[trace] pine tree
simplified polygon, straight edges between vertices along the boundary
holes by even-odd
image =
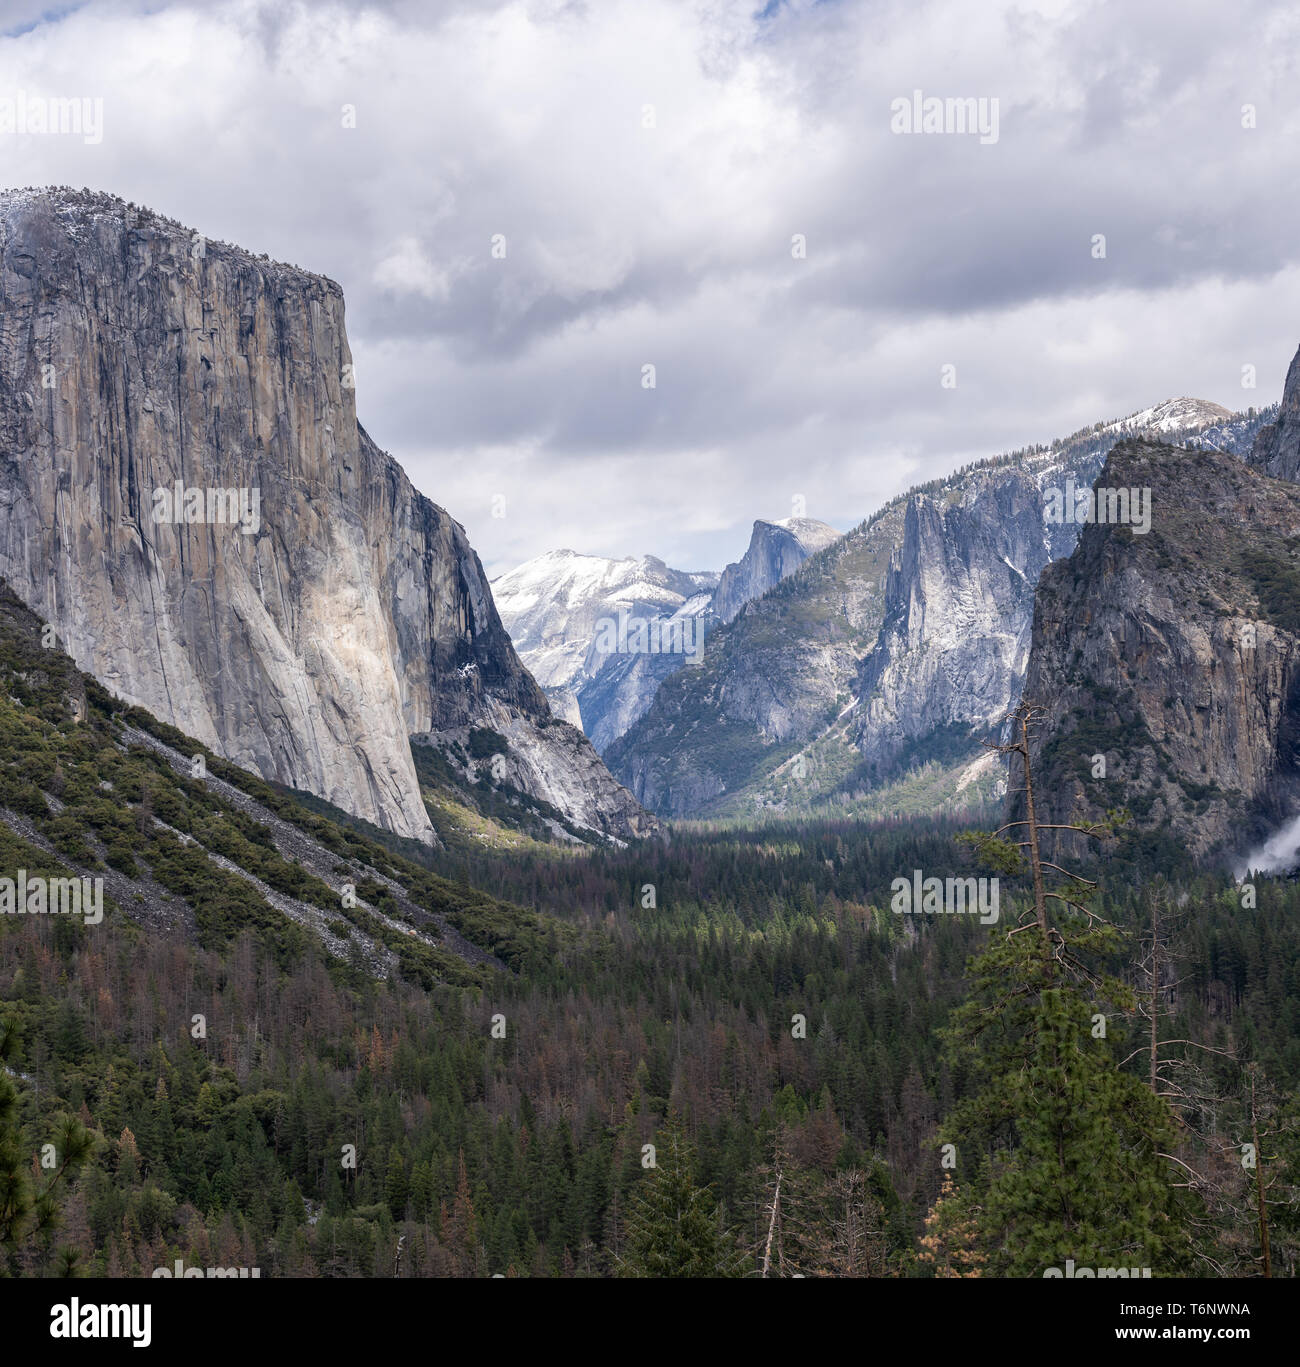
[[[958,1060],[972,1064],[978,1090],[953,1108],[939,1134],[963,1159],[989,1164],[976,1222],[992,1274],[1039,1277],[1071,1260],[1079,1267],[1150,1267],[1154,1276],[1172,1275],[1186,1268],[1190,1253],[1185,1196],[1176,1185],[1169,1156],[1178,1135],[1170,1106],[1134,1074],[1123,1071],[1110,1022],[1135,1009],[1132,992],[1104,970],[1121,950],[1119,933],[1087,906],[1095,885],[1043,858],[1038,837],[1043,829],[1066,829],[1089,837],[1110,833],[1104,825],[1043,827],[1036,817],[1028,732],[1036,711],[1022,704],[1015,717],[1013,743],[998,748],[1021,759],[1027,818],[1003,828],[1024,830],[1026,838],[1010,844],[998,832],[973,840],[977,850],[1004,873],[1029,875],[1033,898],[1017,927],[993,933],[992,943],[969,967],[972,998],[955,1013],[949,1035]],[[1069,881],[1054,888],[1055,874]]]
[[[977,1247],[979,1237],[978,1210],[972,1209],[955,1187],[950,1173],[945,1173],[940,1193],[925,1220],[925,1233],[920,1240],[921,1251],[917,1255],[918,1263],[926,1270],[941,1278],[979,1278],[987,1258]]]
[[[395,1143],[390,1146],[385,1184],[385,1197],[390,1211],[394,1219],[401,1220],[404,1216],[410,1191],[410,1187],[400,1147]]]
[[[17,1089],[0,1068],[0,1252],[5,1259],[0,1271],[16,1276],[22,1269],[22,1256],[32,1238],[39,1237],[46,1245],[58,1221],[57,1193],[61,1184],[66,1185],[91,1155],[94,1139],[75,1117],[60,1117],[52,1139],[55,1165],[41,1183],[26,1172],[31,1152],[24,1144],[20,1130]],[[17,1048],[17,1030],[11,1021],[0,1027],[0,1065],[15,1055]],[[67,1259],[61,1259],[60,1267],[68,1267]]]
[[[679,1118],[671,1114],[656,1135],[655,1166],[648,1169],[632,1193],[626,1219],[624,1255],[619,1259],[619,1275],[631,1277],[683,1278],[733,1277],[745,1274],[749,1261],[740,1251],[734,1234],[725,1227],[710,1187],[697,1185],[694,1173],[695,1153]]]
[[[1140,1078],[1121,1071],[1110,1040],[1095,1034],[1096,1005],[1070,984],[1035,990],[1030,987],[1041,964],[1036,945],[1005,938],[975,962],[976,999],[958,1012],[957,1032],[978,1041],[983,1086],[955,1108],[940,1133],[962,1155],[989,1154],[993,1171],[976,1220],[994,1274],[1038,1277],[1070,1260],[1084,1267],[1152,1267],[1154,1276],[1171,1275],[1184,1269],[1190,1246],[1166,1157],[1175,1140],[1175,1123],[1166,1103],[1152,1094]]]

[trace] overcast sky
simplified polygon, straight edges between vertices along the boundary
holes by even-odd
[[[824,0],[594,0],[590,3],[407,0],[352,4],[93,2],[75,6],[0,0],[0,94],[103,97],[103,141],[13,134],[0,139],[4,184],[83,184],[147,204],[199,231],[334,277],[345,288],[361,421],[425,491],[466,526],[491,575],[557,546],[606,555],[657,554],[679,568],[718,568],[744,551],[753,519],[800,511],[846,530],[899,490],[964,463],[1187,393],[1237,408],[1274,402],[1300,337],[1300,11],[1291,0],[1018,0]],[[913,93],[998,101],[997,136],[895,133],[891,102]],[[1242,389],[1245,365],[1258,367],[1258,389]]]

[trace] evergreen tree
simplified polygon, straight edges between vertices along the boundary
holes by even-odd
[[[748,1259],[739,1251],[735,1235],[725,1227],[710,1187],[698,1185],[694,1176],[695,1152],[679,1118],[671,1113],[656,1135],[655,1166],[647,1170],[631,1195],[626,1222],[624,1255],[619,1259],[619,1275],[633,1277],[698,1278],[739,1276],[748,1270]]]
[[[1175,1141],[1175,1123],[1167,1105],[1137,1077],[1120,1069],[1110,1037],[1099,1037],[1094,1022],[1104,1014],[1073,985],[1033,988],[1041,962],[1036,945],[1005,937],[974,963],[975,999],[957,1013],[956,1035],[980,1049],[982,1084],[977,1094],[957,1104],[940,1133],[961,1154],[987,1153],[992,1174],[976,1219],[992,1273],[1035,1277],[1070,1260],[1087,1267],[1149,1266],[1158,1277],[1183,1271],[1191,1248],[1167,1156]]]
[[[10,1020],[0,1027],[0,1253],[5,1258],[0,1271],[13,1276],[22,1272],[22,1256],[32,1239],[38,1237],[47,1245],[58,1220],[57,1189],[72,1178],[89,1157],[93,1147],[93,1138],[76,1117],[60,1117],[52,1139],[54,1164],[41,1184],[29,1175],[30,1149],[24,1144],[19,1125],[18,1092],[2,1068],[17,1051],[17,1029]],[[70,1275],[77,1259],[60,1258],[60,1269]]]
[[[925,1220],[925,1233],[920,1240],[921,1251],[917,1255],[918,1262],[924,1270],[939,1278],[979,1278],[987,1258],[977,1247],[979,1241],[978,1210],[973,1209],[965,1202],[953,1183],[951,1174],[946,1171],[940,1193]]]
[[[954,1013],[950,1035],[957,1061],[970,1062],[978,1089],[952,1109],[939,1134],[960,1156],[988,1161],[986,1189],[979,1193],[979,1209],[961,1202],[979,1228],[981,1248],[994,1275],[1042,1276],[1053,1267],[1150,1267],[1157,1277],[1184,1271],[1191,1255],[1186,1209],[1171,1172],[1177,1125],[1167,1102],[1121,1065],[1112,1020],[1136,1009],[1132,992],[1105,971],[1120,955],[1120,936],[1087,906],[1096,885],[1042,858],[1027,736],[1035,711],[1022,705],[1015,718],[1015,739],[999,749],[1021,758],[1027,817],[1002,829],[1022,828],[1027,838],[1010,844],[998,832],[973,840],[982,856],[1006,874],[1029,876],[1033,896],[1016,928],[994,931],[991,945],[969,965],[972,998]],[[1054,826],[1096,837],[1108,826]],[[1053,872],[1070,881],[1065,888],[1053,889]]]

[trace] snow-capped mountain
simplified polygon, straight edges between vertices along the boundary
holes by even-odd
[[[663,644],[658,628],[662,622],[691,622],[707,611],[720,576],[716,571],[686,572],[673,569],[654,556],[618,559],[581,554],[565,549],[544,554],[493,580],[491,586],[498,612],[520,658],[549,697],[554,712],[584,729],[598,749],[620,735],[645,709],[663,677],[686,664],[686,651],[618,649],[638,644],[638,626],[644,622],[647,648],[651,643],[651,623],[657,627],[653,638]],[[679,633],[684,646],[695,640],[693,624],[688,642],[685,631]]]
[[[1122,419],[1103,425],[1102,431],[1119,435],[1138,433],[1152,434],[1183,433],[1228,422],[1235,416],[1231,411],[1215,403],[1190,397],[1179,397],[1165,400],[1158,404]]]
[[[690,662],[699,662],[707,635],[715,626],[733,619],[743,606],[795,572],[811,555],[833,543],[842,534],[813,518],[788,518],[780,521],[756,520],[745,556],[722,571],[676,571],[654,556],[614,559],[559,549],[536,558],[491,582],[497,609],[518,654],[549,697],[554,711],[583,729],[599,751],[611,744],[645,713],[663,680]]]

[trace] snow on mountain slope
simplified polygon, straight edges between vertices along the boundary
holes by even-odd
[[[1194,429],[1228,421],[1234,416],[1229,410],[1209,401],[1186,397],[1167,399],[1158,404],[1105,426],[1104,431],[1117,433],[1152,433],[1187,432]]]
[[[656,624],[694,619],[707,610],[719,577],[717,572],[685,572],[672,569],[656,557],[614,559],[581,554],[567,549],[546,553],[493,580],[491,586],[500,617],[521,659],[550,698],[554,710],[581,725],[598,749],[613,740],[644,711],[662,678],[687,662],[683,654],[600,648],[611,635],[617,647],[637,644],[637,623]]]
[[[855,809],[927,767],[961,778],[1019,694],[1027,665],[1035,583],[1045,565],[1072,553],[1080,524],[1045,518],[1050,493],[1091,486],[1117,440],[1133,431],[1244,457],[1269,411],[1234,414],[1206,401],[1174,398],[1120,420],[1099,421],[1063,439],[990,458],[910,490],[800,566],[778,591],[760,597],[713,633],[702,669],[681,672],[666,683],[642,718],[602,754],[615,774],[652,810],[675,817],[732,816],[766,810]],[[966,801],[975,782],[941,791],[935,782],[924,793],[925,802]]]
[[[667,624],[684,627],[679,638],[687,644],[701,642],[714,625],[731,620],[744,606],[795,572],[808,557],[836,541],[842,533],[816,519],[793,517],[777,520],[756,520],[745,555],[720,573],[673,571],[656,557],[613,559],[560,550],[542,555],[493,581],[492,587],[499,613],[519,655],[549,697],[554,711],[579,724],[601,752],[644,714],[663,680],[694,657],[692,651],[658,650],[655,635]],[[637,635],[638,622],[647,626],[644,642]]]

